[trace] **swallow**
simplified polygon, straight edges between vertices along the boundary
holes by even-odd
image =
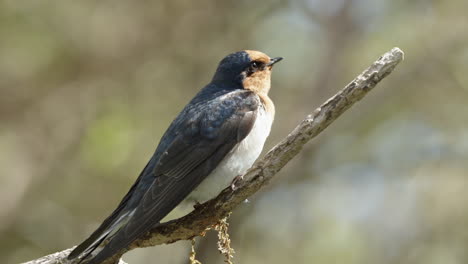
[[[135,240],[159,224],[162,219],[184,200],[189,199],[200,202],[212,198],[232,182],[234,178],[242,174],[251,167],[260,154],[270,132],[275,113],[275,107],[268,95],[271,85],[271,74],[273,65],[284,58],[271,58],[262,52],[250,50],[245,50],[230,54],[221,60],[210,83],[200,90],[176,117],[162,137],[155,152],[130,189],[118,206],[90,236],[69,254],[68,259],[79,263],[98,264],[130,245]]]

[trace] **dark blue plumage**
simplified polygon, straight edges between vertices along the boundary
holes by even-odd
[[[195,189],[252,130],[259,110],[265,111],[265,98],[244,87],[244,82],[248,75],[247,72],[251,71],[252,53],[241,51],[227,56],[221,61],[211,82],[199,92],[185,107],[171,124],[163,136],[154,154],[134,184],[115,210],[88,239],[75,248],[68,258],[73,259],[78,259],[90,264],[97,264],[117,253],[154,226]],[[107,244],[100,250],[96,250],[105,240]]]
[[[222,83],[228,82],[228,83],[233,81],[241,83],[243,79],[240,73],[246,69],[252,61],[249,55],[246,51],[241,51],[239,52],[233,53],[227,56],[220,62],[213,78],[212,83]]]

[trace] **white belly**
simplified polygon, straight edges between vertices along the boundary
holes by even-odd
[[[226,156],[212,173],[189,195],[188,199],[197,201],[198,202],[203,202],[215,197],[219,192],[230,184],[235,177],[244,173],[250,168],[261,153],[265,142],[269,134],[273,120],[273,116],[267,114],[263,108],[260,108],[254,125],[251,131],[246,138],[242,141]]]

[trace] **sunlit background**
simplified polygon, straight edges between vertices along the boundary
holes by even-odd
[[[143,168],[170,122],[194,94],[209,81],[219,60],[229,53],[245,49],[254,49],[286,58],[274,68],[271,96],[277,107],[276,119],[266,149],[270,148],[282,138],[304,117],[381,55],[396,45],[405,51],[405,61],[366,98],[350,110],[304,149],[302,153],[286,166],[271,185],[235,211],[230,221],[236,263],[331,263],[364,264],[368,263],[455,264],[468,262],[468,18],[468,1],[338,0],[202,1],[58,1],[4,0],[0,5],[0,263],[19,263],[70,247],[85,239],[114,208]],[[188,263],[190,241],[181,241],[174,244],[132,251],[123,258],[130,263]],[[223,263],[217,250],[215,234],[197,241],[197,256],[202,263]]]

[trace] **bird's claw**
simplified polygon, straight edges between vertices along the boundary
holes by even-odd
[[[196,201],[195,202],[193,206],[194,209],[196,209],[200,208],[202,204],[200,202]]]
[[[233,180],[231,184],[231,188],[233,192],[234,191],[237,190],[238,186],[237,187],[238,183],[241,183],[239,182],[243,181],[243,175],[239,175],[237,176],[236,176]]]

